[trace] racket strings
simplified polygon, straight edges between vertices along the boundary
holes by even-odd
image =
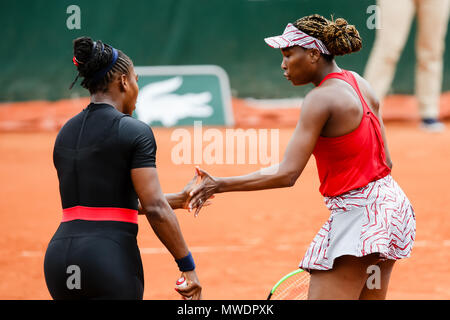
[[[306,272],[301,272],[287,279],[281,283],[272,295],[271,300],[306,300],[308,295],[309,283],[309,274]]]

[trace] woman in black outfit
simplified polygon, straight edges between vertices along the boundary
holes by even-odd
[[[74,62],[77,67],[78,75],[83,78],[81,85],[90,91],[91,102],[85,109],[67,122],[59,132],[54,147],[54,164],[57,170],[63,211],[62,222],[48,245],[44,263],[45,280],[53,299],[142,299],[144,286],[143,269],[136,238],[138,230],[137,214],[145,214],[153,230],[175,259],[182,274],[188,281],[188,287],[177,290],[182,296],[201,299],[201,288],[195,270],[195,264],[186,244],[172,209],[186,208],[186,199],[196,177],[179,193],[164,195],[161,189],[155,164],[156,144],[151,128],[144,123],[131,117],[138,94],[137,78],[132,61],[123,52],[101,42],[85,37],[74,40]]]

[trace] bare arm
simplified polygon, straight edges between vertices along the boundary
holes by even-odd
[[[186,192],[182,191],[183,192],[176,193],[164,194],[166,200],[172,210],[181,209],[187,209],[187,202],[188,194],[186,189]],[[139,200],[138,208],[138,212],[141,216],[142,215],[146,214]]]
[[[214,193],[219,193],[237,191],[248,191],[288,187],[293,186],[305,167],[314,149],[317,140],[322,130],[330,115],[329,95],[322,95],[318,89],[317,91],[308,95],[303,104],[300,118],[285,152],[282,162],[274,166],[245,175],[241,176],[222,178],[209,176],[205,171],[199,169],[199,174],[203,179],[202,183],[194,188],[191,194],[190,206],[197,207],[197,212],[200,210],[202,203]]]
[[[151,167],[131,169],[131,176],[135,190],[140,201],[141,206],[141,210],[146,216],[153,230],[159,239],[169,251],[175,259],[180,259],[187,256],[189,252],[188,248],[184,239],[177,219],[161,189],[156,169]],[[190,288],[189,295],[196,299],[200,298],[201,294],[201,288],[194,270],[186,273],[188,279],[192,282]]]
[[[173,210],[180,209],[187,209],[188,207],[188,201],[189,193],[193,188],[198,178],[197,172],[192,180],[183,188],[183,190],[177,193],[172,193],[164,194],[165,197],[169,205]],[[138,210],[139,214],[141,215],[145,214],[145,213],[139,201]]]
[[[236,191],[248,191],[277,188],[288,187],[293,186],[305,167],[312,153],[323,126],[328,118],[328,114],[326,109],[316,105],[312,105],[312,101],[306,101],[302,107],[302,114],[299,120],[292,136],[289,142],[282,161],[278,164],[268,168],[243,176],[224,178],[219,178],[219,185],[216,193]]]
[[[180,193],[175,193],[165,194],[165,197],[168,203],[173,210],[177,209],[181,209],[186,208],[186,202],[188,194],[183,192],[178,192]]]

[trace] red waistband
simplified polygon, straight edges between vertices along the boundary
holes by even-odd
[[[81,220],[104,221],[113,221],[128,222],[138,224],[138,211],[136,210],[124,208],[104,207],[93,207],[75,206],[67,209],[63,209],[63,215],[62,222],[65,222],[79,219]]]

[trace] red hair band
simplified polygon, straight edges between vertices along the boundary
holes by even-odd
[[[76,65],[78,68],[79,64],[83,64],[83,63],[78,61],[75,56],[74,56],[72,60],[75,66]]]

